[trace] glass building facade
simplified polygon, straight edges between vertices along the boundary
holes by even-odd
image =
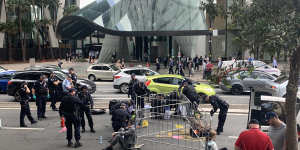
[[[205,36],[198,36],[201,35],[206,35],[210,33],[207,29],[205,14],[203,10],[199,9],[201,0],[95,0],[89,4],[70,16],[62,18],[58,24],[57,29],[57,36],[62,39],[84,39],[88,36],[96,31],[102,32],[105,36],[100,56],[100,60],[109,61],[111,54],[114,52],[120,53],[120,55],[125,56],[131,54],[139,56],[136,57],[142,57],[146,54],[155,57],[162,54],[169,56],[173,55],[177,56],[177,51],[181,48],[181,52],[187,56],[204,55],[206,47],[206,41]],[[163,37],[165,40],[157,42],[150,39],[154,39],[157,37]],[[135,47],[134,51],[129,47]],[[169,53],[160,52],[164,50]],[[135,46],[128,46],[133,44]]]

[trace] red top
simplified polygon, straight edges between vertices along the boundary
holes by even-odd
[[[252,129],[245,131],[242,132],[236,142],[235,145],[236,146],[243,150],[274,150],[272,143],[270,139],[267,135],[268,134],[263,133],[263,132],[256,128]]]
[[[206,65],[206,70],[211,71],[213,67],[213,64],[210,63]]]

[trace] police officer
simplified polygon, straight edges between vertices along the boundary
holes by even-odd
[[[50,107],[51,107],[53,111],[57,111],[56,105],[56,101],[57,103],[59,96],[60,98],[60,93],[58,85],[60,81],[58,79],[53,72],[49,75],[51,76],[48,78],[49,91],[51,103]]]
[[[33,99],[36,100],[37,110],[37,114],[38,120],[41,120],[43,118],[48,118],[45,115],[46,110],[46,106],[47,100],[48,99],[50,98],[48,86],[45,75],[41,75],[39,80],[35,82],[34,87],[32,89]]]
[[[28,88],[28,84],[25,82],[24,81],[21,85],[21,89],[19,90],[20,98],[21,111],[20,114],[20,127],[27,127],[27,126],[24,121],[25,116],[27,116],[27,117],[31,123],[32,124],[34,124],[38,122],[36,121],[35,121],[31,114],[30,107],[28,102],[30,99],[30,89]]]
[[[183,88],[182,91],[182,93],[192,102],[190,103],[197,104],[197,107],[200,102],[200,98],[193,85],[192,86],[192,82],[188,80],[184,80],[182,84],[179,88],[179,91],[181,91],[181,88]]]
[[[131,75],[131,79],[129,83],[128,90],[128,97],[131,97],[132,102],[135,103],[135,99],[136,97],[134,89],[133,89],[136,83],[137,84],[139,81],[135,78],[135,74],[133,72]]]
[[[86,110],[82,110],[81,113],[81,121],[82,131],[84,134],[85,130],[85,123],[84,114],[86,114],[86,118],[87,117],[91,133],[95,133],[95,131],[93,127],[93,121],[91,111],[92,108],[93,110],[94,104],[92,97],[88,91],[88,90],[87,86],[83,86],[81,91],[78,95],[83,104],[85,105],[87,109]]]
[[[80,142],[80,110],[86,110],[86,108],[83,104],[81,100],[76,96],[76,90],[75,88],[71,88],[70,90],[69,88],[69,94],[63,97],[59,108],[60,114],[65,118],[65,122],[67,130],[67,133],[68,147],[70,147],[73,145],[72,140],[73,136],[72,135],[72,126],[74,126],[74,131],[76,143],[75,144],[75,148],[78,147],[82,146]]]
[[[229,106],[229,104],[225,101],[219,98],[219,97],[215,95],[213,96],[205,96],[203,97],[206,102],[210,102],[210,103],[213,107],[213,108],[210,112],[210,113],[212,117],[214,113],[219,109],[220,109],[219,116],[218,115],[218,120],[219,120],[217,129],[217,133],[219,136],[222,131],[223,133],[223,126],[224,126],[227,115],[228,110]]]
[[[136,106],[137,108],[141,107],[139,108],[144,108],[144,97],[142,97],[150,93],[150,91],[146,86],[144,83],[145,82],[139,82],[138,80],[137,84],[135,84],[133,88],[135,95],[136,93],[137,98],[137,102]],[[134,103],[136,103],[135,100]]]
[[[174,74],[173,68],[174,66],[174,61],[171,57],[170,59],[169,66],[169,74]]]
[[[120,131],[119,130],[120,128],[124,128],[126,127],[128,122],[130,118],[130,116],[127,110],[127,107],[125,103],[121,103],[121,104],[120,108],[115,110],[114,112],[113,110],[112,117],[112,125],[114,132]]]
[[[69,75],[70,75],[74,86],[76,86],[77,80],[77,76],[75,72],[74,73],[74,68],[70,68],[69,71]]]

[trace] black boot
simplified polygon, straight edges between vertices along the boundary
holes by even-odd
[[[78,141],[77,140],[74,147],[77,148],[82,146],[82,144]]]
[[[90,132],[95,133],[96,132],[93,127],[92,129],[91,127]]]
[[[68,141],[68,142],[67,146],[70,147],[74,146],[73,145],[72,141]]]
[[[23,124],[21,124],[20,127],[27,127],[27,125]]]
[[[80,132],[85,133],[85,128],[82,128],[82,131]]]
[[[32,124],[36,124],[38,122],[34,120],[30,123]]]

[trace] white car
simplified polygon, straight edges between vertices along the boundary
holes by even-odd
[[[119,69],[113,65],[107,64],[94,64],[96,65],[92,65],[87,69],[88,79],[93,81],[98,80],[113,80],[113,75],[119,71]]]
[[[128,86],[131,79],[131,74],[134,73],[136,77],[139,81],[144,82],[146,81],[146,76],[158,75],[160,74],[156,72],[144,67],[136,67],[132,68],[129,68],[123,69],[118,72],[114,75],[113,87],[116,89],[121,89],[119,90],[123,93],[128,93]]]
[[[278,77],[280,76],[281,72],[279,69],[275,68],[272,67],[261,61],[255,60],[254,61],[253,59],[252,64],[255,68],[255,70],[263,71],[266,72],[270,74],[276,75]],[[248,60],[236,60],[236,62],[235,62],[231,60],[232,61],[223,61],[222,68],[228,68],[232,66],[233,68],[237,68],[239,66],[247,66],[248,64]]]

